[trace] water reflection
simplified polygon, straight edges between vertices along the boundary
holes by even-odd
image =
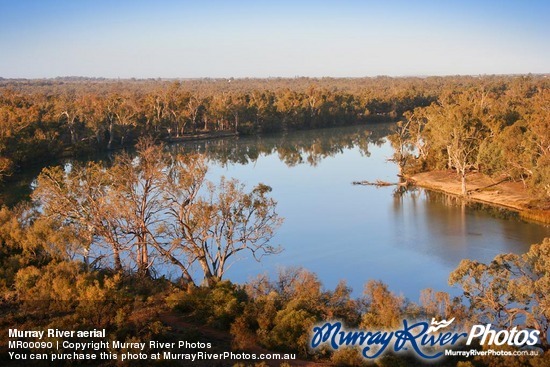
[[[389,134],[391,125],[385,124],[372,126],[361,125],[331,129],[322,129],[311,131],[295,131],[265,136],[246,136],[238,138],[228,138],[169,144],[166,148],[172,154],[194,152],[205,154],[213,164],[224,166],[235,164],[245,165],[254,163],[262,156],[275,155],[289,167],[301,164],[318,165],[323,159],[342,153],[347,150],[357,147],[364,156],[370,156],[369,146],[375,146],[379,147],[385,142],[384,137]],[[28,168],[11,179],[0,192],[0,203],[11,206],[22,200],[27,200],[32,190],[32,183],[44,166],[37,165]],[[91,160],[103,162],[108,165],[120,151],[111,151],[78,158],[68,158],[56,160],[53,165],[66,165],[76,161],[83,162]],[[132,147],[127,149],[132,152]]]
[[[549,234],[548,228],[532,224],[524,223],[518,219],[518,215],[506,210],[472,203],[466,203],[458,198],[441,193],[418,189],[413,189],[394,197],[393,206],[395,226],[404,232],[414,232],[417,236],[398,243],[407,248],[415,248],[419,251],[438,257],[440,261],[450,267],[457,265],[457,259],[472,258],[484,261],[489,261],[500,252],[525,252],[533,240],[541,238]]]
[[[219,165],[224,166],[231,164],[239,164],[244,165],[256,162],[260,157],[276,154],[280,161],[291,167],[301,164],[308,164],[316,167],[322,160],[356,147],[366,157],[370,157],[369,146],[380,146],[385,143],[385,138],[390,130],[387,124],[368,127],[364,125],[332,129],[323,129],[312,131],[296,131],[266,136],[247,137],[200,141],[185,143],[176,143],[169,145],[167,149],[174,154],[185,152],[197,152],[207,155],[210,160]]]
[[[358,295],[367,279],[380,279],[389,284],[392,289],[414,299],[418,297],[420,290],[427,287],[459,293],[447,286],[448,275],[464,257],[489,262],[496,254],[504,252],[525,252],[530,244],[550,235],[548,227],[523,222],[504,211],[465,204],[454,197],[418,189],[406,190],[401,187],[382,187],[352,186],[351,181],[379,179],[395,183],[398,170],[393,163],[387,162],[393,151],[384,138],[388,132],[388,125],[378,125],[299,132],[287,135],[238,139],[171,146],[170,149],[204,152],[211,160],[211,178],[220,175],[236,177],[251,185],[261,181],[274,187],[273,196],[279,201],[279,213],[287,219],[274,240],[286,248],[283,254],[265,259],[260,265],[251,261],[241,263],[230,270],[230,277],[237,281],[244,281],[260,272],[275,273],[279,266],[303,266],[315,272],[328,287],[334,287],[340,279],[345,279]]]
[[[210,162],[209,179],[216,181],[220,176],[235,177],[251,187],[260,182],[270,185],[273,189],[272,195],[278,202],[278,213],[286,219],[274,239],[274,244],[280,244],[285,248],[283,254],[264,258],[260,264],[249,258],[235,264],[228,273],[230,279],[241,283],[263,272],[275,274],[281,266],[302,266],[316,273],[327,287],[334,288],[340,279],[345,279],[358,296],[368,279],[379,279],[389,284],[391,289],[413,299],[418,299],[420,290],[429,287],[457,294],[459,290],[449,288],[447,284],[448,275],[464,257],[489,262],[496,254],[506,252],[523,253],[532,244],[550,236],[550,227],[522,222],[506,211],[474,205],[466,205],[459,200],[442,194],[418,189],[406,190],[401,187],[352,186],[353,181],[380,179],[395,183],[398,171],[396,165],[386,160],[392,156],[391,145],[384,139],[391,125],[374,125],[307,131],[260,137],[246,137],[172,144],[166,148],[172,153],[199,152],[206,154]]]

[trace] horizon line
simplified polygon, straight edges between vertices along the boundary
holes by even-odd
[[[363,79],[386,78],[421,78],[444,77],[478,77],[511,76],[549,76],[550,72],[527,72],[525,73],[502,73],[454,74],[421,74],[395,75],[381,74],[370,76],[306,76],[302,75],[290,76],[241,76],[237,77],[231,76],[211,76],[189,77],[138,77],[134,76],[126,77],[82,76],[84,75],[70,75],[50,77],[4,77],[0,76],[0,80],[7,81],[18,81],[25,80],[29,81],[36,80],[82,79],[109,80],[155,80],[166,81],[189,80],[254,80],[277,79]]]

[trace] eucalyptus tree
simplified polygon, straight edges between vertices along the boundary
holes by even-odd
[[[151,139],[143,139],[138,142],[137,147],[138,156],[134,158],[126,153],[117,156],[113,165],[108,170],[108,174],[111,178],[109,202],[116,212],[111,213],[112,219],[123,234],[129,247],[128,250],[135,259],[138,275],[149,275],[153,262],[150,256],[151,242],[155,240],[158,226],[162,223],[163,201],[163,189],[165,161],[165,156],[160,148],[155,146]]]
[[[182,90],[180,82],[176,82],[171,84],[165,95],[165,107],[166,117],[169,122],[169,135],[174,132],[177,138],[184,134],[186,126],[188,122],[187,115],[187,110],[186,108],[191,97],[189,93]]]
[[[259,131],[271,131],[276,130],[275,121],[278,121],[278,114],[276,110],[275,99],[276,97],[274,93],[270,91],[253,90],[250,94],[250,100],[249,107],[253,114],[254,127]]]
[[[67,172],[62,167],[54,166],[43,169],[37,180],[37,186],[32,195],[33,200],[42,208],[45,216],[50,217],[65,226],[72,228],[76,232],[82,233],[88,240],[81,252],[87,264],[92,245],[106,246],[110,250],[115,271],[119,272],[123,270],[121,254],[126,247],[121,229],[117,221],[117,209],[109,198],[112,193],[109,187],[112,183],[110,174],[101,164],[90,162],[83,166],[75,165]]]
[[[216,122],[216,126],[214,129],[219,131],[223,131],[229,129],[229,120],[231,116],[231,108],[230,104],[231,100],[231,96],[229,92],[222,92],[213,96],[209,107],[210,107],[209,111],[213,118]]]
[[[80,104],[77,100],[77,96],[73,93],[67,92],[61,96],[58,101],[58,112],[60,121],[64,122],[69,130],[70,134],[70,141],[72,145],[76,145],[78,137],[77,132],[77,125],[81,117],[81,111]]]
[[[79,101],[81,105],[81,118],[86,127],[93,135],[98,145],[102,146],[104,134],[106,128],[105,123],[105,114],[104,97],[99,95],[91,94],[84,94]]]
[[[200,155],[177,155],[168,167],[164,188],[165,222],[162,235],[155,237],[164,241],[156,240],[155,246],[163,256],[182,270],[183,277],[187,282],[196,283],[189,269],[193,264],[198,263],[208,284],[212,285],[221,280],[231,265],[229,261],[235,259],[237,254],[248,252],[258,261],[265,255],[275,254],[281,251],[280,247],[271,245],[270,242],[276,229],[283,221],[275,211],[276,202],[268,196],[271,187],[261,184],[257,185],[252,191],[247,192],[243,184],[235,180],[222,179],[217,185],[205,179],[207,168],[205,158]]]
[[[272,236],[282,220],[275,211],[276,203],[269,195],[271,188],[261,183],[248,192],[237,180],[221,179],[218,184],[207,181],[205,177],[207,170],[204,157],[196,155],[172,157],[163,152],[162,145],[155,145],[152,140],[141,140],[138,144],[136,157],[123,154],[117,157],[110,168],[97,163],[90,163],[84,166],[74,165],[70,171],[65,171],[60,167],[47,168],[40,174],[33,197],[43,209],[44,215],[53,217],[63,224],[87,235],[88,240],[83,252],[87,254],[94,244],[110,246],[115,270],[122,271],[122,252],[130,256],[123,256],[127,264],[132,258],[138,274],[145,276],[152,276],[151,268],[161,260],[178,268],[185,283],[197,284],[192,266],[197,264],[209,286],[221,280],[238,255],[247,252],[257,260],[280,251],[280,247],[271,245]]]
[[[120,129],[120,145],[123,146],[126,140],[131,129],[136,126],[136,118],[138,110],[138,106],[136,105],[136,101],[135,96],[127,95],[119,95],[112,111],[116,118],[116,122]]]
[[[461,286],[464,292],[464,296],[469,302],[471,310],[477,321],[490,323],[505,329],[516,327],[522,329],[534,329],[540,332],[538,346],[546,351],[550,349],[550,344],[548,339],[550,327],[550,238],[546,238],[539,244],[532,245],[527,253],[522,255],[512,254],[499,254],[488,264],[468,259],[462,260],[458,267],[450,274],[449,281],[451,285],[457,284]]]
[[[276,202],[267,196],[272,189],[268,186],[260,184],[251,191],[246,193],[243,185],[236,180],[227,180],[222,178],[218,186],[208,182],[206,197],[195,196],[193,200],[189,197],[184,201],[178,200],[177,195],[173,194],[173,204],[170,212],[174,219],[172,227],[173,233],[172,237],[174,242],[187,256],[189,261],[196,261],[200,266],[205,279],[209,285],[213,285],[222,279],[232,264],[228,262],[235,259],[239,253],[248,252],[255,259],[259,261],[263,256],[279,253],[282,248],[269,244],[277,227],[283,222],[275,211]]]
[[[190,94],[188,98],[185,99],[186,102],[185,107],[188,118],[193,131],[196,130],[200,115],[201,110],[204,109],[204,99],[199,92],[195,92],[194,94]],[[206,122],[205,123],[203,129],[205,131],[207,131],[208,127]],[[204,120],[208,121],[207,119]]]
[[[484,121],[486,110],[486,96],[484,92],[474,91],[448,93],[440,98],[438,102],[431,105],[424,110],[424,115],[427,121],[426,126],[427,138],[433,145],[434,153],[443,152],[447,162],[447,167],[455,170],[461,181],[461,189],[462,195],[467,195],[466,176],[467,172],[477,164],[479,145],[486,135],[487,130]]]
[[[115,138],[115,129],[118,127],[120,131],[120,145],[124,145],[125,142],[132,127],[136,127],[136,119],[138,112],[138,107],[135,102],[136,102],[135,97],[127,93],[123,94],[115,92],[107,97],[105,105],[105,113],[108,126],[109,138],[107,149],[112,149]]]
[[[393,134],[389,135],[388,138],[394,150],[394,154],[389,160],[397,164],[399,171],[399,176],[403,178],[404,171],[408,164],[413,154],[413,147],[411,133],[411,127],[412,121],[410,117],[406,117],[406,120],[397,121]]]
[[[393,128],[393,133],[387,136],[394,150],[394,155],[389,159],[398,165],[399,173],[401,175],[419,170],[426,166],[430,150],[430,146],[431,140],[427,137],[430,131],[426,128],[427,120],[424,116],[425,109],[418,108],[411,112],[409,111],[405,112],[402,120],[398,121]]]
[[[511,140],[503,142],[507,148],[504,153],[504,157],[508,166],[516,170],[520,178],[529,182],[530,187],[535,194],[546,202],[550,202],[550,89],[542,89],[532,93],[529,102],[518,120],[512,125],[505,129],[506,136]]]
[[[142,104],[142,112],[145,122],[145,130],[147,134],[153,132],[156,134],[160,133],[161,128],[163,127],[163,123],[166,117],[166,102],[165,93],[163,89],[158,89],[146,94],[143,99]]]

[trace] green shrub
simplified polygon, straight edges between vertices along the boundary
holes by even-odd
[[[222,281],[211,287],[202,287],[192,288],[187,292],[178,291],[174,294],[168,297],[166,301],[176,310],[182,313],[190,315],[196,320],[227,331],[238,315],[242,314],[247,298],[246,294],[242,288],[235,285],[228,281]]]

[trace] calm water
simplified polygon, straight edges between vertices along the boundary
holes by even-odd
[[[282,254],[264,257],[260,264],[244,254],[229,270],[228,277],[233,281],[244,282],[263,272],[275,277],[281,267],[303,267],[316,273],[326,288],[333,288],[341,279],[354,289],[354,295],[360,295],[364,285],[369,279],[383,280],[395,293],[400,293],[413,300],[417,300],[420,290],[429,287],[459,295],[459,289],[450,288],[447,284],[448,275],[464,257],[487,262],[499,253],[508,252],[522,253],[528,250],[530,244],[539,242],[545,237],[550,237],[550,227],[527,223],[514,219],[503,219],[506,213],[494,208],[488,210],[463,206],[448,196],[422,190],[411,191],[401,194],[395,193],[395,187],[353,186],[352,181],[379,179],[395,183],[397,170],[395,165],[386,159],[392,155],[392,149],[385,139],[391,125],[374,125],[298,132],[277,136],[216,140],[172,145],[167,148],[173,151],[199,151],[207,154],[210,160],[209,179],[216,182],[221,175],[237,178],[251,187],[261,182],[273,187],[272,196],[278,201],[277,212],[286,219],[273,241],[285,248]],[[39,167],[18,182],[13,182],[4,191],[12,200],[19,200],[30,192],[29,182],[38,174]]]
[[[278,213],[286,219],[273,241],[284,246],[284,253],[266,257],[259,264],[251,258],[243,258],[230,269],[228,277],[241,283],[263,272],[274,275],[280,267],[300,266],[316,273],[326,287],[332,288],[342,279],[347,281],[357,296],[368,279],[379,279],[388,284],[393,291],[417,300],[421,289],[429,287],[458,294],[460,290],[451,288],[447,284],[448,274],[465,258],[488,261],[501,252],[526,252],[530,244],[539,242],[550,234],[550,228],[513,219],[502,219],[504,213],[499,210],[487,210],[465,207],[448,196],[419,190],[402,194],[395,193],[395,187],[353,186],[352,181],[380,179],[395,182],[397,170],[395,165],[386,159],[392,155],[391,147],[384,138],[388,131],[388,124],[371,127],[354,127],[300,132],[288,137],[280,136],[232,139],[171,146],[171,150],[200,150],[211,157],[209,178],[216,181],[219,176],[236,177],[251,187],[260,181],[273,187],[272,195],[278,202]]]

